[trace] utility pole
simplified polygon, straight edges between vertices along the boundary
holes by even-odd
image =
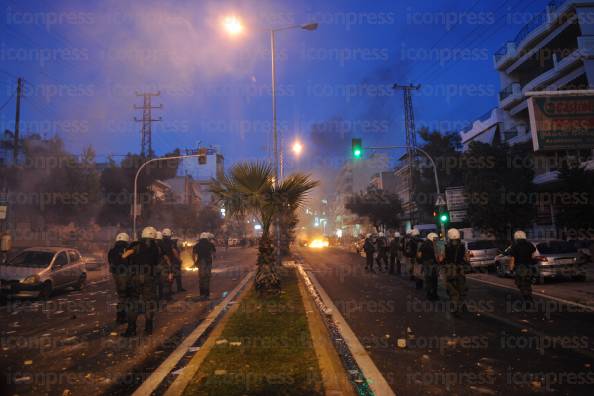
[[[152,106],[152,97],[161,95],[159,91],[153,93],[149,92],[136,92],[136,96],[143,96],[143,105],[141,106],[134,105],[134,109],[143,109],[143,115],[142,119],[133,118],[137,122],[142,122],[141,137],[141,156],[151,158],[153,153],[152,148],[152,122],[157,121],[161,121],[162,117],[155,119],[152,118],[152,109],[160,109],[163,107],[161,103],[159,106]]]
[[[13,161],[16,166],[18,159],[19,145],[20,123],[20,106],[22,94],[22,87],[23,79],[19,77],[17,80],[17,91],[16,102],[15,125],[14,134]]]
[[[406,143],[407,149],[408,184],[409,196],[409,215],[411,223],[411,226],[414,225],[413,213],[412,194],[414,186],[413,177],[414,157],[416,153],[416,132],[411,92],[415,90],[419,90],[421,86],[412,84],[406,85],[401,85],[397,83],[393,85],[393,89],[403,91],[403,99],[405,118]]]

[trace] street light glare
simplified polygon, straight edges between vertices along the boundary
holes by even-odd
[[[237,35],[243,32],[244,28],[241,22],[237,17],[233,16],[229,16],[224,19],[223,24],[224,27],[227,32],[232,35]]]
[[[298,141],[294,142],[294,143],[292,147],[292,151],[297,155],[300,155],[303,149],[303,145]]]

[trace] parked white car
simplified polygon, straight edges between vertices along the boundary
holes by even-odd
[[[6,263],[0,266],[0,293],[4,296],[33,297],[49,298],[55,290],[70,287],[78,290],[84,287],[87,277],[85,267],[85,263],[77,249],[61,247],[35,247],[24,250]]]

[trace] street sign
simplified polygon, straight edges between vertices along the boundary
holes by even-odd
[[[449,212],[450,216],[450,221],[453,223],[459,223],[464,221],[466,216],[466,211],[464,210],[459,210],[457,211],[451,211]]]
[[[440,194],[437,198],[435,204],[435,206],[445,206],[446,204],[446,202],[443,196],[443,195]]]
[[[534,151],[540,151],[553,150],[551,151],[589,149],[594,148],[594,95],[564,95],[546,96],[529,97],[528,104],[533,145]]]

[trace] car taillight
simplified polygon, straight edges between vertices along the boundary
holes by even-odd
[[[548,262],[548,261],[547,257],[541,256],[536,256],[535,258],[534,256],[534,261],[537,262]]]
[[[469,251],[468,256],[469,257],[474,257],[474,253],[471,251]]]

